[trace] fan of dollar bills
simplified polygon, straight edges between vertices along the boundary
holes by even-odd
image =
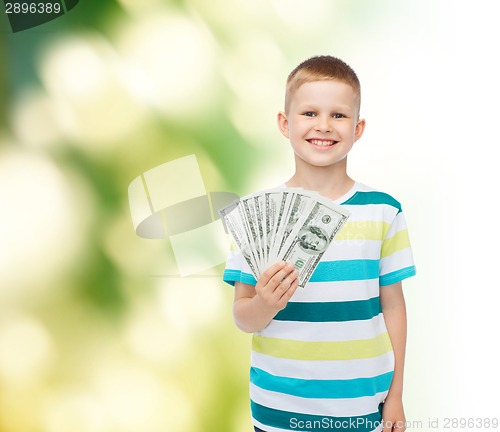
[[[349,216],[349,211],[315,192],[294,188],[278,188],[263,191],[256,194],[249,195],[233,202],[220,210],[222,220],[245,258],[256,279],[271,265],[281,260],[293,263],[299,272],[299,286],[304,288],[326,249]]]

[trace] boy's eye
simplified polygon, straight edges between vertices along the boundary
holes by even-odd
[[[315,115],[315,113],[313,112],[305,112],[304,115],[310,117],[316,116]]]
[[[336,113],[331,116],[336,119],[345,118],[345,115],[344,115],[340,113]]]

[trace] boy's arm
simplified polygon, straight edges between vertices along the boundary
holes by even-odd
[[[394,284],[380,287],[380,299],[385,322],[387,329],[393,348],[395,360],[394,374],[388,395],[385,401],[383,410],[384,432],[395,431],[405,431],[405,416],[402,402],[404,365],[405,357],[407,326],[405,301],[402,289],[402,283],[400,282]]]
[[[259,279],[255,287],[251,285],[238,282],[235,283],[235,295],[233,305],[233,314],[236,325],[242,330],[249,333],[259,331],[266,327],[276,314],[284,308],[295,291],[298,285],[298,271],[294,269],[293,265],[282,262],[273,265],[264,272]]]

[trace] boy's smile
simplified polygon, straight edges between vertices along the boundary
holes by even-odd
[[[326,148],[331,146],[337,143],[339,141],[323,139],[319,138],[314,138],[312,139],[308,139],[307,141],[313,145],[313,146],[321,148]]]
[[[302,84],[294,93],[287,113],[278,113],[278,125],[283,135],[289,139],[295,154],[297,169],[305,165],[322,167],[333,166],[339,163],[345,163],[345,159],[354,144],[361,136],[364,130],[365,120],[358,120],[358,110],[359,102],[358,97],[351,86],[343,82],[335,80],[328,81],[315,81]]]

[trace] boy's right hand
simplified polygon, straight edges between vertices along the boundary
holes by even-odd
[[[233,304],[233,314],[236,325],[243,331],[251,333],[259,331],[266,327],[278,312],[284,308],[296,290],[299,282],[297,278],[299,273],[292,264],[287,264],[283,262],[278,262],[267,269],[260,277],[255,286],[239,282],[235,282],[235,298]]]
[[[255,287],[256,295],[256,299],[261,303],[263,307],[277,311],[283,310],[298,287],[298,270],[294,268],[293,264],[289,263],[288,264],[282,261],[270,266],[260,277]]]

